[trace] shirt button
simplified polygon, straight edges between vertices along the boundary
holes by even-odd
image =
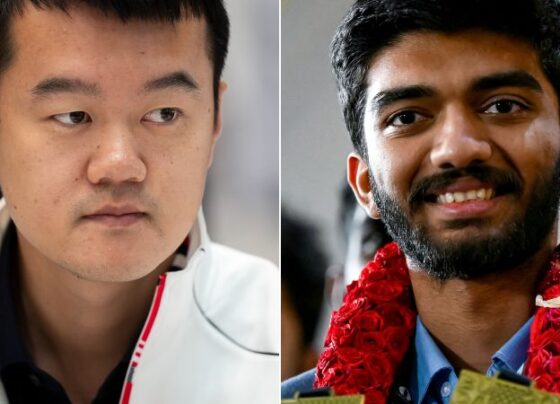
[[[444,382],[442,385],[441,390],[441,394],[442,398],[446,398],[450,396],[451,392],[451,384],[448,382]]]

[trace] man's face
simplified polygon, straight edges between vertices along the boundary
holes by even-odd
[[[69,9],[69,15],[57,10],[40,10],[28,5],[22,16],[15,16],[11,27],[15,56],[7,71],[0,77],[0,183],[22,244],[42,259],[63,267],[83,278],[102,281],[123,281],[137,279],[147,274],[168,258],[185,238],[193,225],[202,197],[206,174],[221,124],[219,116],[214,121],[212,67],[208,54],[205,21],[192,18],[173,24],[133,21],[125,23],[114,17],[106,16],[85,6]]]
[[[372,215],[382,218],[409,258],[434,276],[443,279],[456,276],[467,278],[511,266],[535,253],[551,233],[557,206],[560,133],[557,96],[542,70],[537,55],[528,44],[500,35],[476,30],[450,35],[435,33],[413,33],[405,35],[394,45],[381,52],[372,62],[368,74],[367,102],[364,119],[364,132],[369,160],[367,164],[354,154],[349,159],[349,177],[360,200]]]

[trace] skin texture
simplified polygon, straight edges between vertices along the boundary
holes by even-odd
[[[211,163],[213,148],[221,129],[221,116],[214,109],[211,62],[207,53],[206,25],[203,20],[187,19],[174,24],[132,21],[126,23],[83,6],[69,10],[69,14],[56,10],[40,10],[27,5],[22,16],[14,16],[12,30],[15,58],[0,80],[0,183],[18,232],[23,324],[23,330],[29,349],[38,365],[60,380],[73,402],[90,402],[107,375],[121,358],[146,317],[158,276],[167,269],[174,252],[190,231],[201,203],[207,171]],[[113,218],[93,221],[90,215],[107,206],[115,208],[126,206],[143,214],[130,224],[114,223]],[[87,83],[87,87],[76,90],[34,91],[39,83],[55,77]],[[196,88],[175,84],[146,89],[146,83],[182,71],[191,78]],[[74,122],[69,112],[84,111]],[[226,87],[220,83],[220,97]],[[177,115],[161,108],[173,108]]]
[[[396,201],[412,223],[422,226],[433,240],[440,242],[451,240],[458,243],[503,232],[505,225],[526,211],[531,195],[542,176],[551,172],[560,151],[558,104],[557,95],[542,70],[534,49],[521,41],[496,34],[478,31],[468,31],[455,34],[419,32],[404,35],[396,44],[384,50],[372,60],[368,75],[367,104],[364,123],[369,161],[363,161],[356,153],[348,157],[348,177],[358,199],[372,218],[383,219],[374,201],[368,172],[369,168],[375,184]],[[486,372],[492,354],[529,318],[533,306],[536,278],[548,261],[555,235],[553,230],[536,254],[521,267],[508,269],[507,274],[483,276],[473,281],[454,279],[444,282],[432,280],[409,260],[415,298],[421,318],[456,368],[468,367]],[[480,164],[516,172],[523,181],[522,192],[494,198],[492,206],[482,212],[461,216],[463,226],[451,225],[457,217],[433,203],[422,203],[414,210],[407,201],[412,185],[447,168],[463,168],[473,164]],[[472,83],[484,77],[513,71],[523,72],[532,76],[541,87],[539,91],[522,86],[508,85],[477,91],[472,88]],[[410,85],[428,86],[434,94],[399,101],[381,109],[373,107],[375,97],[382,91]],[[498,109],[497,101],[509,103],[509,108]],[[465,183],[473,178],[458,178],[454,185]]]

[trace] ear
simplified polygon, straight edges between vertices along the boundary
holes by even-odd
[[[358,203],[363,207],[368,215],[373,219],[381,219],[380,211],[374,201],[373,194],[371,187],[367,162],[365,162],[357,153],[351,153],[347,159],[347,179],[349,184],[353,190]]]
[[[223,96],[228,86],[226,82],[221,80],[218,85],[218,99],[216,103],[217,107],[215,111],[214,110],[215,116],[214,126],[212,136],[212,143],[210,155],[208,165],[209,169],[211,165],[213,160],[214,153],[214,149],[217,141],[221,135],[223,122],[222,119],[222,110]]]

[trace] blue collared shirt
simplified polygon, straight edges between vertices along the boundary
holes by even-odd
[[[415,339],[415,346],[416,356],[413,362],[410,384],[410,394],[414,403],[425,404],[448,403],[457,384],[458,378],[452,366],[438,347],[418,316]],[[522,371],[529,344],[530,328],[533,320],[532,316],[491,358],[491,364],[486,373],[489,377],[501,370],[507,370],[518,373]]]

